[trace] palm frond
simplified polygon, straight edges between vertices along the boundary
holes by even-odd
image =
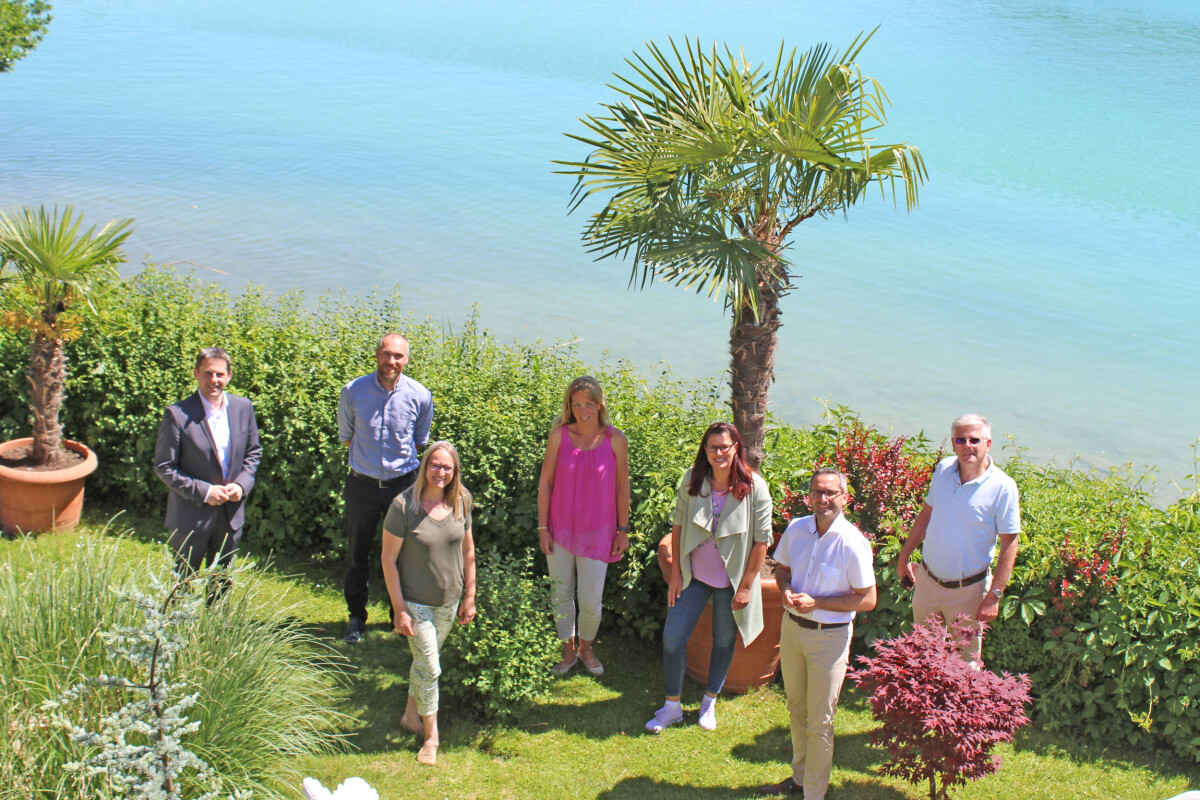
[[[593,149],[583,161],[554,162],[575,180],[568,209],[573,212],[592,197],[604,198],[605,206],[592,215],[583,232],[586,247],[597,259],[633,257],[630,285],[662,280],[711,297],[723,296],[736,313],[745,308],[757,314],[758,285],[765,273],[787,286],[784,240],[797,223],[812,216],[846,212],[873,182],[903,197],[909,210],[917,204],[918,188],[928,175],[918,150],[906,144],[875,144],[873,137],[886,123],[887,96],[877,82],[862,74],[855,60],[875,31],[857,36],[843,52],[822,43],[803,53],[780,46],[771,65],[752,64],[741,51],[704,49],[698,40],[670,41],[665,49],[651,42],[625,62],[631,70],[609,85],[619,96],[598,114],[581,119],[586,133],[567,135]]]

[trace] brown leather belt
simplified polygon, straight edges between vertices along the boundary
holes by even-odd
[[[944,580],[939,578],[930,571],[927,566],[921,564],[930,578],[939,585],[945,588],[955,589],[969,586],[979,582],[985,579],[989,573],[985,570],[975,575],[966,577],[959,580]]]
[[[800,617],[792,613],[788,612],[788,617],[799,626],[802,628],[818,630],[833,629],[845,627],[849,625],[849,621],[838,622],[834,623],[821,623]]]

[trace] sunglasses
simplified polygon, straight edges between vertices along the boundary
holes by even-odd
[[[956,437],[952,439],[953,444],[960,445],[969,444],[973,446],[979,445],[984,439],[973,437],[968,438],[964,437]]]

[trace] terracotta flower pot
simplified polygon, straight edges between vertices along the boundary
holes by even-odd
[[[779,665],[779,644],[783,610],[780,592],[774,581],[763,579],[761,583],[764,628],[749,647],[744,646],[739,632],[732,662],[722,691],[734,694],[744,693],[752,688],[765,685],[772,681]],[[686,674],[701,685],[705,685],[712,646],[711,617],[711,602],[704,610],[689,639],[686,650],[687,656]],[[661,540],[658,547],[658,561],[664,577],[668,576],[672,557],[670,535]]]
[[[8,533],[25,533],[73,529],[78,523],[82,508],[85,478],[97,469],[98,464],[97,455],[83,444],[64,440],[64,447],[86,457],[83,463],[62,470],[38,471],[15,469],[0,466],[0,526]],[[0,443],[0,453],[30,445],[33,439],[26,438]]]

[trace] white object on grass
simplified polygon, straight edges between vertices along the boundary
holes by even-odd
[[[322,785],[320,781],[313,778],[305,778],[302,785],[305,797],[309,800],[379,800],[379,793],[360,777],[351,777],[341,784],[332,793]]]

